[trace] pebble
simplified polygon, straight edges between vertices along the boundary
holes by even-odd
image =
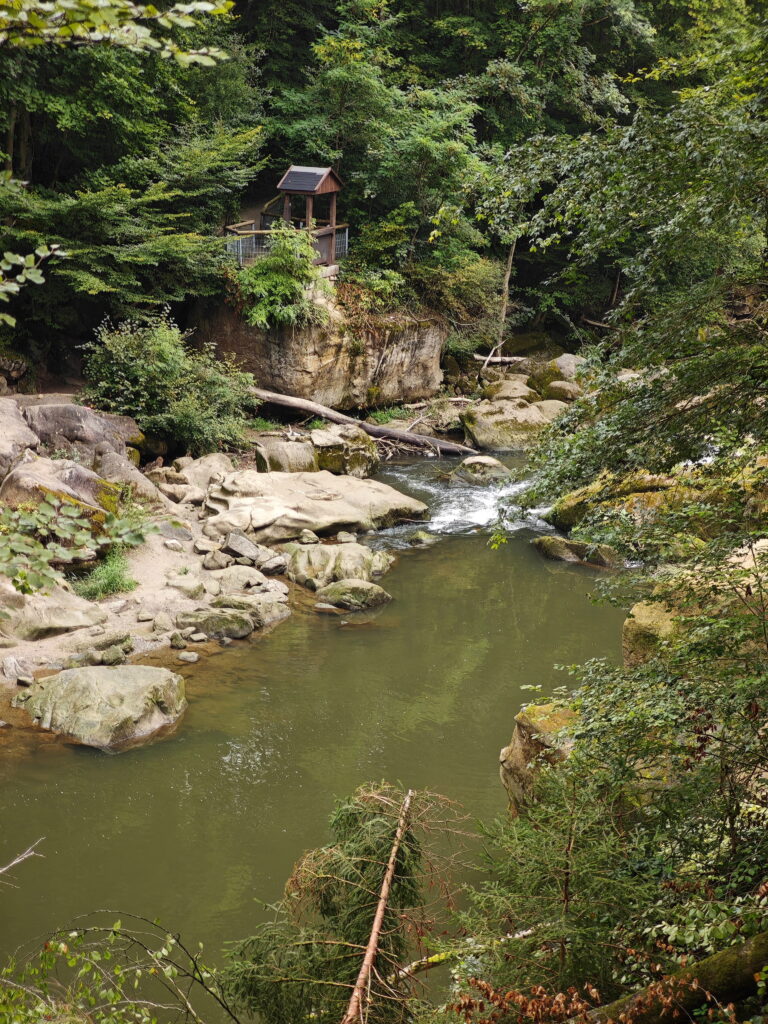
[[[219,545],[210,540],[204,538],[200,538],[195,541],[193,548],[196,554],[203,555],[219,549]]]
[[[192,626],[191,627],[187,627],[182,630],[180,634],[182,638],[187,639],[191,637],[193,633],[197,633],[197,629]]]
[[[339,544],[350,543],[355,543],[357,539],[356,535],[350,532],[340,531],[337,535],[336,539]]]
[[[219,646],[225,647],[231,645],[233,642],[232,638],[228,637],[221,637],[219,640]]]
[[[195,663],[199,660],[199,656],[197,653],[188,651],[182,651],[178,654],[177,659],[178,661],[191,664]]]
[[[319,543],[319,537],[312,531],[308,529],[303,529],[298,538],[298,542],[304,545],[315,544]]]
[[[182,544],[179,540],[173,539],[165,539],[164,544],[165,548],[172,551],[180,552],[184,550]]]
[[[186,646],[186,643],[180,632],[176,631],[171,634],[170,639],[170,646],[175,649],[183,650]]]

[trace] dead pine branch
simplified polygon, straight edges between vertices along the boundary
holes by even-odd
[[[363,1024],[366,1002],[383,923],[396,866],[397,856],[408,825],[411,805],[414,795],[413,790],[409,790],[404,798],[399,815],[396,831],[380,892],[371,932],[364,956],[342,1024]]]

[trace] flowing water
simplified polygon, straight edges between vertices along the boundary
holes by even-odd
[[[528,543],[533,531],[544,527],[534,519],[510,521],[511,539],[495,551],[487,545],[501,500],[514,495],[520,484],[497,490],[450,487],[440,480],[435,463],[388,468],[381,478],[429,502],[437,542],[427,549],[407,549],[406,538],[414,526],[389,531],[383,542],[400,549],[399,560],[383,582],[395,600],[375,617],[361,623],[316,615],[309,604],[265,638],[225,649],[194,667],[188,677],[189,710],[177,735],[151,746],[113,757],[53,742],[17,729],[0,730],[0,865],[40,836],[45,858],[28,861],[14,872],[17,886],[0,891],[0,957],[88,911],[106,908],[145,914],[216,951],[228,940],[249,934],[264,901],[275,900],[297,856],[326,839],[326,820],[335,799],[364,782],[384,779],[413,787],[429,787],[461,802],[475,819],[502,814],[506,801],[497,773],[497,752],[509,739],[516,711],[531,695],[525,684],[541,684],[544,693],[567,680],[552,667],[596,656],[618,657],[621,613],[588,601],[596,576],[589,570],[544,561]]]

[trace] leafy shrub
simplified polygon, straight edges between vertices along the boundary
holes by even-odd
[[[5,506],[0,513],[0,575],[7,577],[18,591],[28,594],[62,582],[65,575],[56,565],[64,565],[91,557],[94,552],[109,551],[115,544],[127,547],[139,546],[145,538],[149,528],[107,513],[102,522],[90,517],[75,505],[51,498],[32,508],[13,509]]]
[[[296,229],[284,222],[273,229],[268,240],[268,253],[237,273],[236,286],[244,318],[250,325],[264,329],[285,326],[303,326],[324,321],[327,314],[311,297],[308,290],[322,282],[314,262],[317,256],[308,232]]]
[[[133,590],[138,585],[136,580],[132,579],[128,574],[128,564],[125,552],[122,548],[115,548],[108,553],[104,559],[88,572],[86,576],[73,582],[73,588],[78,595],[88,600],[96,600],[109,595]]]
[[[373,422],[379,425],[384,425],[394,420],[406,420],[410,418],[410,414],[408,410],[398,407],[391,407],[374,410],[369,415],[369,419]]]
[[[95,339],[84,346],[86,351],[85,372],[88,383],[83,396],[88,403],[110,412],[133,416],[145,432],[170,440],[195,455],[241,445],[247,412],[255,410],[257,404],[249,391],[254,382],[251,374],[241,371],[230,357],[217,358],[212,345],[197,351],[187,347],[187,337],[165,312],[144,322],[126,321],[115,327],[106,322],[97,330]]]

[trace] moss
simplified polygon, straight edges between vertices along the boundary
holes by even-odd
[[[628,617],[624,623],[622,633],[622,648],[625,665],[629,667],[642,663],[658,653],[660,646],[674,635],[678,628],[674,613],[664,602],[654,601],[644,601],[633,606]]]
[[[530,705],[521,710],[515,717],[515,722],[545,745],[554,746],[554,737],[564,729],[574,724],[578,719],[578,713],[572,709],[563,707],[552,703],[541,705]]]

